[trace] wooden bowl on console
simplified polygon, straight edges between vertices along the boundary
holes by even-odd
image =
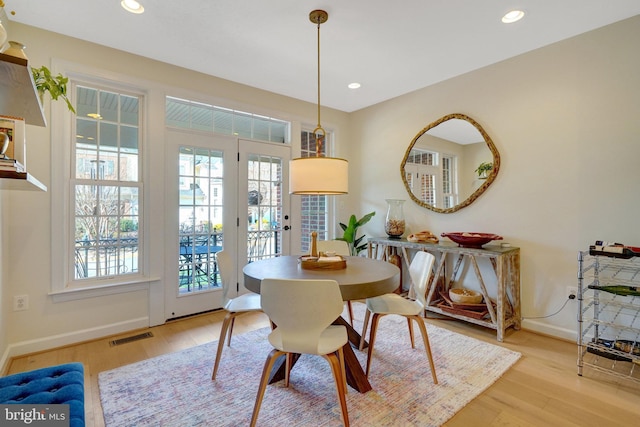
[[[468,304],[477,304],[481,303],[483,298],[482,294],[472,290],[459,288],[449,289],[449,297],[453,303]]]

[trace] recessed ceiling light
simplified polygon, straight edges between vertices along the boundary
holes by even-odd
[[[502,17],[502,22],[505,23],[513,23],[523,18],[524,14],[524,12],[520,10],[514,10],[509,12]]]
[[[134,0],[122,0],[121,2],[121,6],[126,10],[131,13],[140,14],[144,12],[144,8],[138,1]]]
[[[349,89],[357,89],[361,87],[361,84],[356,82],[352,83],[351,82],[348,86]]]

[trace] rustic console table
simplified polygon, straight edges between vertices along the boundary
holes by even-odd
[[[386,260],[393,254],[400,255],[408,269],[411,260],[409,251],[426,251],[434,254],[437,260],[436,269],[432,280],[427,289],[427,305],[426,310],[497,330],[497,340],[502,343],[505,330],[510,327],[519,330],[521,325],[520,282],[520,248],[488,244],[481,248],[463,248],[452,242],[442,242],[435,244],[410,242],[405,239],[394,239],[386,237],[377,237],[368,239],[368,257]],[[440,291],[447,296],[449,288],[456,287],[466,263],[470,264],[473,269],[479,290],[483,294],[488,314],[480,318],[462,310],[441,309],[443,300]],[[488,259],[495,274],[482,273],[478,262],[482,259]],[[453,260],[453,268],[447,268],[447,259]],[[495,291],[493,296],[488,290]]]

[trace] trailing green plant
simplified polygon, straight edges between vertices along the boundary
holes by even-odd
[[[490,172],[493,168],[493,163],[491,162],[482,162],[477,168],[475,171],[479,177],[481,177],[486,173]]]
[[[359,227],[367,223],[375,215],[375,211],[364,216],[358,220],[355,215],[351,215],[348,226],[343,223],[338,223],[344,232],[343,237],[335,239],[346,241],[349,245],[352,255],[355,256],[367,247],[366,243],[360,244],[365,236],[363,235],[357,238],[357,231]]]
[[[75,114],[76,112],[67,95],[67,90],[68,78],[59,73],[56,77],[50,71],[46,66],[42,66],[38,68],[31,67],[31,69],[36,88],[41,98],[42,98],[45,92],[49,92],[52,100],[58,100],[58,98],[62,98],[66,103],[69,110]]]

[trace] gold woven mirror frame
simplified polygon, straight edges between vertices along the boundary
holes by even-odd
[[[400,166],[400,171],[405,188],[413,201],[420,206],[439,213],[451,213],[456,212],[474,202],[479,196],[483,194],[496,178],[500,168],[500,155],[492,140],[480,124],[471,118],[463,114],[455,113],[445,116],[433,122],[423,129],[414,137],[406,151]],[[466,197],[460,197],[460,201],[452,207],[444,208],[438,207],[421,200],[412,192],[411,187],[407,179],[407,173],[405,167],[412,151],[416,145],[421,136],[445,122],[455,119],[462,120],[471,124],[480,134],[492,156],[493,167],[489,174],[482,181],[478,188],[472,191],[470,195]]]

